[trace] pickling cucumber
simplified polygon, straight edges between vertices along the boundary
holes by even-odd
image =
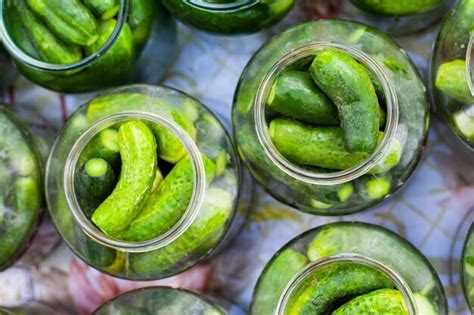
[[[103,20],[107,20],[114,17],[118,12],[120,8],[120,0],[83,0],[84,3],[95,15]]]
[[[131,222],[130,226],[118,235],[120,239],[132,241],[144,241],[152,239],[161,235],[169,230],[180,220],[187,208],[192,196],[194,187],[194,171],[192,163],[188,156],[176,164],[169,174],[166,176],[159,186],[156,192],[149,197],[145,205],[138,216]],[[215,172],[215,164],[206,157],[203,156],[207,185],[211,182]]]
[[[342,170],[352,168],[367,159],[370,155],[365,152],[350,152],[345,149],[344,133],[341,128],[333,127],[316,127],[298,122],[290,119],[279,118],[274,120],[270,123],[269,130],[273,143],[277,149],[282,155],[293,163],[316,166],[329,169]],[[379,136],[383,138],[383,133],[380,132]]]
[[[351,0],[355,5],[366,11],[376,14],[386,15],[405,16],[410,15],[421,14],[429,11],[433,9],[443,1],[441,0],[402,0],[392,1],[370,0]]]
[[[349,55],[340,51],[332,50],[325,50],[318,53],[310,67],[310,72],[314,81],[318,86],[337,106],[347,148],[351,152],[366,152],[370,153],[374,150],[378,143],[379,119],[378,99],[373,85],[365,68]]]
[[[381,161],[373,168],[372,167],[371,173],[376,174],[386,173],[398,165],[400,161],[402,156],[403,150],[402,146],[400,142],[397,138],[393,138],[387,153]]]
[[[364,198],[371,200],[379,200],[387,196],[391,192],[392,184],[389,174],[381,176],[372,176],[368,175],[363,177],[357,182],[357,186],[359,187],[361,196]]]
[[[315,84],[308,72],[298,71],[286,71],[278,76],[270,92],[267,103],[271,108],[281,114],[304,122],[313,123],[318,125],[339,126],[339,119],[337,109],[335,105]]]
[[[118,131],[112,128],[108,128],[101,131],[89,142],[81,153],[79,161],[81,165],[86,162],[92,158],[99,158],[103,159],[109,163],[116,170],[120,165],[120,157],[118,135]]]
[[[403,296],[398,290],[392,289],[380,289],[354,298],[337,309],[331,315],[342,315],[365,314],[380,314],[403,315],[408,315],[409,313],[404,304]],[[425,314],[424,312],[419,314]]]
[[[452,61],[446,62],[439,66],[436,77],[435,85],[438,89],[442,91],[451,97],[465,104],[472,104],[474,101],[474,97],[471,93],[468,84],[467,79],[466,68],[466,64],[464,60],[456,60]]]
[[[123,124],[119,129],[119,142],[122,165],[121,174],[116,186],[113,191],[109,196],[95,211],[92,217],[92,221],[103,231],[108,234],[112,235],[116,234],[126,228],[137,215],[145,203],[152,188],[156,174],[157,164],[157,158],[156,151],[157,147],[154,135],[144,122],[138,121],[130,121]]]
[[[110,50],[105,54],[112,56],[116,60],[121,60],[125,62],[130,62],[133,60],[134,52],[134,47],[132,41],[132,33],[129,26],[126,22],[122,28],[119,36],[117,40]],[[84,48],[86,55],[91,55],[100,50],[106,43],[111,37],[114,31],[117,26],[117,20],[113,19],[109,19],[101,22],[100,27],[100,35],[96,41],[92,44]],[[101,60],[101,62],[109,62],[106,60]],[[128,64],[126,67],[128,68]]]
[[[38,51],[29,36],[26,28],[23,24],[21,15],[20,15],[18,6],[12,6],[7,16],[8,26],[8,30],[11,36],[14,40],[17,45],[26,53],[32,57],[38,59],[41,57]]]
[[[134,42],[137,46],[139,50],[144,46],[147,40],[152,29],[152,26],[154,14],[157,10],[153,1],[151,0],[130,0],[129,4],[129,8],[128,17],[127,21],[131,28],[132,29]]]
[[[78,0],[26,0],[27,4],[36,15],[40,17],[42,21],[46,24],[53,33],[66,43],[74,45],[87,46],[92,45],[99,37],[99,31],[97,22],[91,12]]]
[[[458,111],[453,114],[453,121],[455,126],[461,135],[469,139],[474,139],[474,105],[469,105],[469,106]]]

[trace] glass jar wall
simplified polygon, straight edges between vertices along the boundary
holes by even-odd
[[[141,280],[164,278],[179,273],[201,261],[221,243],[225,235],[232,236],[242,222],[243,209],[238,205],[241,190],[250,188],[241,181],[240,167],[228,134],[216,117],[197,101],[180,92],[171,89],[141,85],[134,85],[110,90],[90,101],[74,113],[56,141],[49,158],[47,169],[46,190],[48,206],[54,222],[60,233],[72,250],[87,263],[102,271],[118,277]]]
[[[474,74],[474,59],[473,48],[474,40],[472,36],[474,13],[474,1],[470,0],[460,0],[456,6],[445,20],[438,35],[434,48],[431,67],[432,93],[437,110],[443,117],[451,128],[468,147],[474,148],[474,86],[473,82]]]
[[[474,224],[472,224],[470,229],[466,237],[462,258],[462,264],[461,268],[462,272],[463,283],[466,299],[471,309],[471,312],[474,312]]]
[[[423,82],[407,54],[393,41],[381,32],[362,24],[341,20],[317,20],[293,27],[275,36],[256,53],[243,72],[235,95],[233,111],[233,126],[239,153],[255,180],[271,194],[282,202],[309,213],[324,215],[341,215],[366,209],[386,198],[403,185],[412,173],[421,156],[429,124],[428,100]],[[341,62],[348,71],[357,71],[349,77],[337,72],[342,67],[336,63]],[[352,95],[365,101],[354,106],[343,106],[353,101]],[[369,150],[360,146],[372,137]],[[354,149],[347,149],[350,143],[354,144]]]
[[[435,271],[423,255],[413,246],[396,234],[378,226],[362,223],[333,223],[310,230],[293,239],[275,254],[263,271],[255,287],[250,314],[327,314],[360,314],[370,309],[383,314],[389,313],[398,314],[447,314],[447,303],[443,288]]]
[[[75,1],[61,7],[61,1],[52,1],[45,11],[38,2],[23,0],[6,1],[1,0],[0,31],[4,45],[22,74],[35,83],[55,91],[73,93],[93,91],[126,83],[157,83],[166,69],[172,61],[176,44],[176,27],[174,21],[157,1],[149,0],[120,0],[119,4],[113,1],[107,1],[101,4],[97,1],[88,1],[84,3]]]

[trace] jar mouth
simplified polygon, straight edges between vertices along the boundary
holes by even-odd
[[[355,263],[367,266],[381,272],[390,279],[403,296],[404,303],[410,315],[418,314],[414,295],[409,286],[403,278],[391,268],[378,261],[365,256],[353,253],[343,253],[324,257],[310,263],[300,272],[291,279],[280,298],[274,315],[285,315],[287,305],[288,305],[293,294],[300,285],[312,274],[323,268],[336,263]]]
[[[62,72],[67,71],[80,70],[91,65],[95,62],[102,56],[109,51],[118,39],[124,25],[125,25],[128,13],[129,0],[120,0],[120,8],[117,19],[117,24],[114,30],[103,46],[96,52],[84,58],[77,62],[69,64],[53,64],[36,59],[24,52],[22,48],[17,45],[14,39],[10,36],[5,16],[7,11],[5,8],[7,0],[0,0],[0,36],[5,47],[12,55],[21,62],[40,70],[55,72]]]
[[[466,76],[471,95],[474,97],[474,52],[473,54],[474,46],[474,35],[471,35],[471,36],[468,43],[466,54]]]
[[[193,6],[197,7],[201,9],[216,11],[224,11],[235,10],[244,8],[252,6],[260,2],[257,0],[235,0],[231,2],[227,3],[211,3],[204,0],[185,0],[185,2]]]
[[[373,58],[356,47],[346,44],[323,41],[319,41],[298,48],[283,56],[278,62],[274,64],[260,83],[255,100],[254,109],[254,114],[256,133],[260,143],[264,150],[267,157],[281,170],[288,175],[296,179],[310,184],[319,185],[334,185],[346,183],[358,178],[364,175],[380,162],[389,151],[392,142],[396,135],[399,115],[398,100],[395,88],[385,71]],[[349,54],[358,61],[365,65],[376,77],[379,81],[383,90],[385,96],[387,117],[384,136],[382,141],[375,150],[366,160],[352,168],[332,173],[320,173],[308,170],[289,161],[279,153],[272,141],[267,127],[265,111],[266,111],[266,101],[273,85],[278,75],[288,67],[296,62],[315,55],[317,52],[327,48],[340,50]]]
[[[204,165],[201,154],[197,146],[191,137],[179,126],[167,119],[160,116],[144,112],[135,111],[137,112],[125,112],[108,116],[96,122],[87,129],[78,139],[74,144],[68,156],[65,164],[63,180],[65,197],[69,208],[75,220],[83,231],[90,237],[102,245],[126,252],[145,252],[158,249],[167,246],[181,236],[189,227],[194,221],[197,216],[204,201],[206,190],[206,181]],[[153,239],[140,242],[131,242],[114,239],[108,236],[95,226],[85,215],[82,210],[76,197],[74,181],[78,162],[81,153],[85,147],[92,139],[96,135],[102,130],[120,122],[129,121],[136,119],[150,122],[162,126],[174,134],[183,144],[189,156],[192,163],[194,176],[194,189],[186,210],[178,222],[169,230],[163,234]]]

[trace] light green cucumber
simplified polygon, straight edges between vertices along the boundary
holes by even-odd
[[[84,3],[95,15],[103,20],[107,20],[116,16],[120,8],[120,0],[83,0]]]
[[[385,15],[392,16],[403,16],[419,14],[425,13],[435,8],[442,3],[442,0],[402,0],[392,1],[370,0],[351,0],[354,4],[362,9],[375,14]]]
[[[332,312],[332,315],[341,315],[364,314],[380,314],[403,315],[409,315],[409,313],[405,306],[403,296],[398,290],[392,289],[380,289],[354,298]],[[424,312],[419,314],[425,314]]]
[[[101,230],[110,235],[114,235],[126,228],[138,214],[145,203],[152,188],[155,179],[157,166],[156,142],[153,134],[146,124],[140,121],[131,121],[122,125],[119,130],[119,138],[120,152],[122,163],[122,170],[117,184],[110,196],[97,208],[92,217],[92,220]]]
[[[49,28],[56,36],[66,43],[74,45],[85,46],[92,45],[99,37],[99,32],[97,22],[91,12],[78,0],[26,0],[29,7]]]
[[[453,118],[454,124],[457,129],[460,133],[460,134],[468,139],[474,139],[474,105],[469,105],[469,107],[465,108],[454,113]]]
[[[157,237],[163,234],[172,228],[181,218],[185,212],[192,197],[194,186],[194,171],[192,163],[188,156],[176,164],[168,175],[163,180],[156,191],[148,199],[140,214],[131,222],[130,226],[123,231],[118,236],[120,239],[132,241],[146,241]],[[206,180],[208,184],[211,182],[215,172],[215,164],[207,158],[203,157],[206,175]]]
[[[451,97],[465,104],[471,104],[474,102],[474,98],[471,93],[467,81],[466,64],[464,60],[455,60],[447,62],[440,65],[437,72],[435,84],[436,88],[437,88]]]
[[[317,54],[310,68],[310,72],[314,80],[319,87],[337,106],[346,143],[347,149],[351,152],[366,152],[371,153],[377,145],[379,126],[379,105],[377,96],[373,85],[365,68],[349,55],[340,51],[332,50],[325,50]]]
[[[361,188],[362,192],[362,196],[370,200],[378,200],[383,198],[387,196],[391,192],[392,184],[390,177],[388,175],[380,176],[368,176],[362,177],[358,182],[358,184]]]
[[[101,158],[108,162],[114,169],[118,169],[120,165],[120,157],[118,135],[118,131],[112,128],[108,128],[101,131],[89,142],[81,153],[79,161],[81,165],[87,161],[92,158]]]
[[[399,140],[394,137],[389,148],[388,152],[380,162],[373,168],[372,167],[371,173],[378,174],[385,173],[389,171],[398,165],[400,161],[402,156],[403,150],[402,146]]]

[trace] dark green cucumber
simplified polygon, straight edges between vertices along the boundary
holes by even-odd
[[[153,134],[146,124],[140,121],[131,121],[122,125],[119,130],[119,137],[120,153],[122,161],[122,169],[120,177],[115,188],[108,198],[97,208],[92,217],[92,221],[102,230],[106,233],[112,235],[121,231],[127,227],[138,214],[146,201],[153,185],[157,170],[156,142]]]
[[[8,30],[11,37],[20,48],[26,53],[32,57],[38,59],[40,58],[40,55],[28,34],[26,27],[22,24],[22,18],[19,12],[19,6],[11,6],[8,12],[7,18],[8,22]]]
[[[442,91],[451,97],[465,104],[472,104],[474,101],[474,97],[471,93],[468,85],[466,69],[466,64],[464,60],[454,60],[441,64],[438,69],[436,77],[435,85],[438,89]]]
[[[335,310],[331,315],[341,315],[364,314],[380,314],[403,315],[408,315],[409,313],[404,303],[403,295],[398,290],[392,289],[381,289],[356,297]]]
[[[116,16],[120,8],[120,0],[83,0],[84,3],[95,15],[103,20],[107,20]]]
[[[153,20],[156,8],[152,0],[131,0],[129,4],[129,9],[127,22],[129,23],[131,28],[133,32],[133,37],[138,50],[145,45],[149,37],[152,27]]]
[[[274,314],[276,307],[281,296],[291,279],[302,270],[308,261],[306,256],[292,249],[286,249],[273,259],[264,272],[259,280],[255,291],[256,293],[254,299],[255,303],[251,306],[250,314]]]
[[[290,119],[279,118],[272,121],[269,128],[270,135],[275,146],[280,153],[286,158],[292,162],[298,164],[315,166],[329,169],[342,170],[351,168],[359,164],[368,158],[370,154],[363,152],[350,152],[345,149],[344,133],[341,128],[333,127],[316,127],[298,122]],[[379,137],[384,137],[380,131]]]
[[[155,193],[150,196],[139,216],[133,220],[129,227],[117,236],[121,239],[133,241],[146,241],[157,237],[163,234],[169,230],[179,221],[186,210],[193,193],[194,185],[194,170],[190,158],[186,157],[179,162],[174,167],[161,183]],[[206,179],[208,184],[212,181],[215,173],[215,164],[206,157],[203,157],[206,175]]]
[[[349,55],[340,51],[332,50],[325,50],[317,54],[310,68],[310,72],[314,80],[319,87],[336,105],[338,109],[342,127],[346,141],[346,146],[349,151],[354,152],[367,152],[371,153],[376,147],[378,142],[379,118],[379,105],[377,96],[373,85],[365,68]]]
[[[301,71],[286,71],[278,76],[275,83],[272,88],[268,98],[267,103],[272,109],[283,115],[302,121],[319,125],[335,126],[339,126],[339,120],[337,108],[333,102],[316,86],[309,73]]]
[[[433,9],[438,5],[442,3],[442,0],[403,0],[391,1],[369,0],[351,0],[354,4],[362,9],[375,14],[401,16],[420,14],[427,12]]]
[[[87,217],[90,218],[95,210],[112,192],[116,184],[116,179],[114,171],[109,163],[105,160],[101,158],[92,158],[85,163],[77,176],[75,183],[75,187],[77,199],[82,210]]]
[[[88,46],[94,43],[99,37],[99,31],[97,22],[91,12],[78,0],[26,0],[27,4],[36,15],[40,17],[53,33],[66,43],[74,45]]]
[[[13,0],[14,5],[18,11],[21,18],[22,23],[26,30],[28,35],[43,61],[56,64],[69,64],[77,62],[83,58],[80,50],[78,47],[65,44],[54,35],[30,10],[24,1],[26,0]]]
[[[118,131],[110,128],[108,128],[99,132],[86,146],[81,154],[79,162],[81,165],[87,161],[92,158],[101,158],[108,162],[114,169],[118,168],[120,164],[120,157],[118,135]]]

